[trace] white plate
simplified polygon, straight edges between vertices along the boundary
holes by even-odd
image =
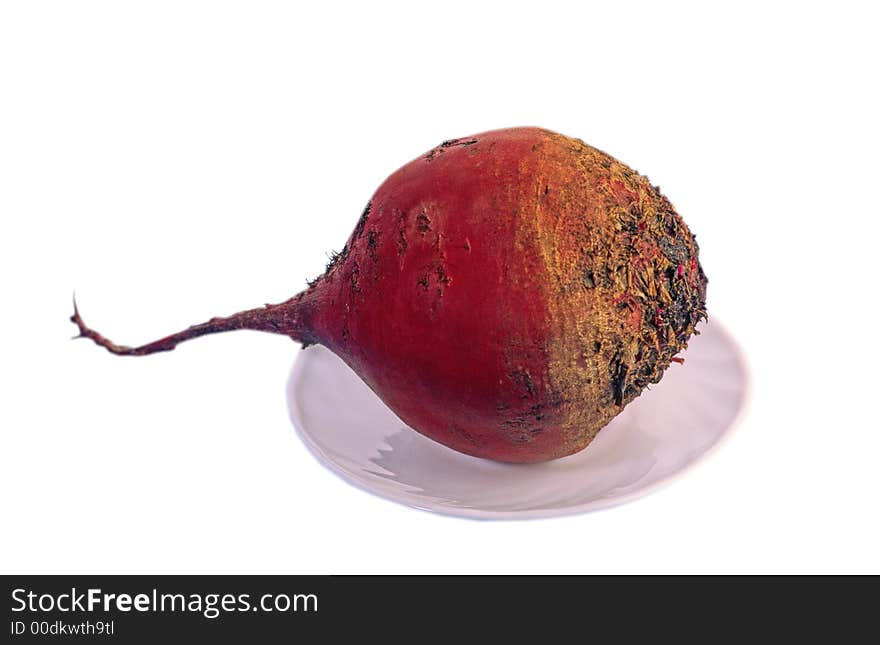
[[[691,465],[717,443],[734,424],[744,404],[748,378],[744,360],[734,340],[716,321],[700,326],[701,335],[693,337],[684,353],[685,365],[671,364],[661,382],[630,403],[583,452],[548,463],[523,465],[498,463],[458,453],[407,428],[341,360],[322,346],[313,346],[299,353],[292,370],[287,389],[290,415],[304,442],[325,466],[360,488],[399,503],[434,512],[483,519],[520,519],[566,515],[607,507],[642,496]]]

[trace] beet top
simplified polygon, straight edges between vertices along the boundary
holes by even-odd
[[[501,461],[534,462],[565,456],[583,449],[619,411],[650,383],[656,383],[705,315],[706,278],[700,266],[695,239],[667,199],[642,176],[606,154],[575,139],[538,128],[512,128],[447,141],[394,172],[375,192],[343,249],[307,289],[285,302],[214,319],[137,348],[117,345],[86,326],[76,309],[72,319],[84,335],[117,355],[143,355],[170,350],[183,341],[206,334],[242,328],[284,334],[305,345],[321,343],[336,353],[412,428],[460,452]]]

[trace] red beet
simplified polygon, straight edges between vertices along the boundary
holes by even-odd
[[[205,334],[246,328],[286,335],[306,345],[321,343],[341,357],[412,428],[454,449],[476,456],[511,462],[536,462],[571,454],[584,448],[602,427],[649,384],[657,382],[705,314],[706,279],[698,262],[696,243],[680,216],[648,180],[609,156],[577,140],[537,128],[513,128],[447,141],[398,170],[381,185],[367,206],[348,241],[321,277],[289,301],[212,320],[135,349],[116,345],[86,326],[76,310],[72,319],[84,335],[117,355],[144,355],[173,349],[178,343]]]

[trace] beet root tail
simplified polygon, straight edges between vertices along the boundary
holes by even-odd
[[[79,312],[75,299],[73,300],[74,312],[70,319],[79,328],[79,334],[74,338],[87,338],[114,354],[122,356],[141,356],[173,350],[178,344],[201,336],[235,330],[254,330],[286,335],[305,345],[317,342],[311,339],[304,322],[302,313],[303,309],[297,297],[283,303],[240,312],[227,317],[216,317],[165,337],[140,346],[127,346],[117,344],[86,325]]]

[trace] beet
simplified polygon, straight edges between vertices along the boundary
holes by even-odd
[[[649,181],[610,156],[575,139],[538,128],[512,128],[447,141],[393,173],[376,191],[342,250],[307,289],[285,302],[210,320],[141,347],[118,346],[87,327],[76,310],[72,319],[84,335],[117,355],[143,355],[170,350],[183,341],[206,334],[242,328],[284,334],[305,345],[321,343],[340,356],[408,426],[443,444],[470,455],[511,462],[538,462],[578,452],[647,385],[658,382],[667,366],[685,346],[698,321],[705,318],[706,278],[699,264],[697,244],[679,214]]]

